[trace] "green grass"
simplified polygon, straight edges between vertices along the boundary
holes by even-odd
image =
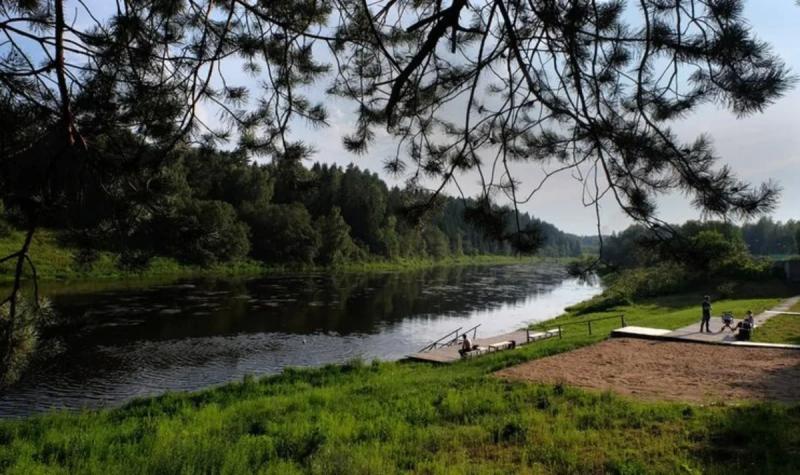
[[[135,401],[122,408],[78,413],[57,413],[16,421],[0,422],[0,472],[12,474],[55,473],[322,473],[326,474],[393,473],[797,473],[800,469],[800,405],[742,403],[701,406],[676,403],[638,402],[608,393],[584,391],[569,387],[502,381],[491,375],[494,371],[517,363],[573,349],[605,338],[614,324],[610,321],[596,324],[590,336],[584,324],[566,325],[563,337],[443,367],[417,363],[354,363],[307,370],[287,370],[278,376],[232,384],[197,393],[175,394]],[[582,316],[566,315],[543,327],[624,313],[629,324],[676,328],[697,320],[697,295],[680,295]],[[728,308],[761,310],[778,302],[777,297],[716,302]]]
[[[776,315],[770,318],[753,333],[753,341],[769,343],[779,343],[800,344],[800,315]],[[800,312],[800,302],[789,308],[789,312]]]
[[[184,265],[173,259],[161,257],[153,258],[146,269],[139,271],[128,271],[120,269],[117,265],[115,253],[100,252],[97,260],[92,264],[91,269],[82,269],[76,263],[74,257],[75,249],[61,244],[56,233],[50,230],[40,229],[34,235],[30,249],[30,254],[40,280],[77,280],[86,279],[99,280],[125,278],[153,278],[161,276],[204,274],[234,275],[258,273],[264,271],[264,266],[254,261],[241,261],[205,268]],[[24,234],[20,231],[12,231],[10,236],[0,239],[0,256],[5,256],[19,250],[24,239]],[[0,282],[10,282],[13,278],[13,268],[10,261],[1,266]],[[31,275],[30,270],[26,265],[26,278]]]
[[[753,334],[753,341],[771,343],[781,343],[800,344],[800,316],[796,315],[775,315],[765,322],[763,325],[759,326]]]
[[[30,251],[39,279],[45,281],[64,280],[68,281],[85,280],[143,279],[147,281],[167,277],[200,276],[242,276],[287,271],[307,271],[324,270],[320,267],[297,265],[267,265],[260,262],[248,259],[206,267],[202,267],[182,264],[174,259],[163,257],[154,257],[147,267],[140,271],[128,271],[120,269],[117,265],[117,255],[107,252],[100,252],[97,261],[93,263],[90,269],[82,269],[76,263],[74,257],[76,249],[63,245],[59,242],[57,233],[51,230],[39,229],[34,235]],[[498,255],[455,256],[437,260],[423,258],[386,260],[376,259],[368,261],[346,263],[335,270],[349,272],[366,272],[422,269],[437,266],[468,265],[489,265],[531,263],[541,259]],[[24,239],[24,233],[14,230],[9,237],[0,238],[0,257],[19,251]],[[0,284],[12,282],[14,276],[12,262],[7,262],[0,266]],[[30,276],[30,270],[26,266],[26,276]]]
[[[700,303],[703,297],[702,293],[691,294],[681,294],[647,299],[638,304],[616,306],[609,310],[578,315],[574,313],[568,313],[550,321],[531,326],[537,329],[548,329],[562,324],[564,333],[588,333],[587,320],[602,318],[608,319],[592,323],[592,330],[601,338],[609,334],[611,330],[620,326],[621,322],[617,317],[624,314],[625,324],[666,329],[675,329],[700,322]],[[773,307],[782,300],[778,297],[763,298],[757,298],[716,300],[713,304],[715,309],[729,311],[736,315],[743,315],[748,310],[758,313]]]

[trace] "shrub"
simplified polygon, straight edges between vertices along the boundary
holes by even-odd
[[[716,289],[717,293],[720,298],[731,298],[736,295],[737,285],[735,282],[724,282],[719,284]]]
[[[446,236],[438,227],[432,226],[424,228],[423,237],[427,254],[437,260],[443,259],[449,255],[450,246]]]
[[[81,247],[73,256],[74,264],[81,272],[90,272],[100,256],[99,250],[87,247]]]
[[[118,256],[116,260],[116,266],[120,269],[125,271],[140,272],[146,270],[153,255],[143,250],[135,249],[123,249]]]
[[[247,206],[243,206],[243,217],[250,227],[252,234],[252,256],[266,262],[297,262],[310,264],[318,253],[320,244],[320,235],[318,231],[312,224],[312,219],[306,208],[300,202],[291,204]]]
[[[339,207],[333,207],[328,215],[319,218],[316,223],[316,227],[319,231],[320,237],[320,245],[317,261],[322,264],[335,266],[343,263],[352,256],[357,253],[357,248],[350,236],[350,226],[343,220]]]
[[[608,293],[614,292],[622,299],[634,300],[638,298],[651,297],[684,291],[690,287],[697,277],[690,272],[684,267],[678,264],[669,262],[646,268],[627,269],[607,278],[610,284]]]
[[[627,305],[632,303],[631,298],[614,289],[609,289],[599,295],[595,296],[588,300],[566,308],[567,311],[580,315],[588,313],[600,312],[608,310],[618,306]]]
[[[239,220],[233,207],[226,202],[210,200],[190,200],[179,207],[174,215],[160,218],[156,224],[156,234],[169,253],[184,262],[193,264],[206,265],[229,261],[244,257],[251,247],[248,238],[249,230],[247,225]]]

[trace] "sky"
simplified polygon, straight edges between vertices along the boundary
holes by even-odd
[[[720,160],[719,165],[727,164],[745,181],[757,184],[773,179],[782,187],[781,200],[772,217],[777,220],[800,219],[800,84],[762,113],[740,118],[729,111],[713,105],[704,106],[674,125],[673,129],[681,139],[689,141],[704,133],[711,137]],[[550,179],[532,201],[520,208],[568,232],[584,235],[597,234],[597,221],[594,207],[585,208],[581,202],[582,185],[565,173]],[[800,9],[793,0],[748,0],[746,4],[745,16],[758,37],[767,41],[795,74],[800,76]],[[394,152],[394,144],[388,139],[379,139],[367,155],[358,156],[343,150],[341,136],[351,130],[353,105],[340,101],[328,101],[331,127],[321,130],[309,131],[309,139],[319,151],[314,160],[345,165],[350,162],[377,172],[390,183],[400,183],[382,173],[382,160]],[[679,223],[691,219],[702,219],[701,214],[690,205],[690,200],[679,192],[662,198],[659,202],[660,217],[668,222]],[[604,234],[622,230],[632,223],[608,194],[601,202],[601,229]],[[462,176],[459,182],[467,193],[479,191],[476,176]],[[529,184],[539,181],[541,174],[529,167],[518,178]],[[452,187],[447,190],[454,195],[457,191]]]
[[[712,138],[718,155],[722,158],[720,165],[727,164],[744,180],[756,184],[772,179],[782,187],[781,201],[772,216],[778,220],[800,219],[800,87],[795,86],[789,93],[762,113],[740,118],[728,111],[707,104],[673,126],[679,137],[690,142],[703,132]],[[343,165],[351,163],[376,172],[391,184],[403,185],[401,181],[382,173],[382,162],[394,153],[395,143],[386,135],[381,133],[367,155],[360,156],[344,151],[341,138],[353,129],[355,104],[326,97],[330,126],[322,129],[309,129],[295,125],[295,133],[304,140],[314,145],[318,152],[312,160]],[[594,206],[587,208],[582,205],[582,185],[567,174],[560,174],[551,178],[533,200],[520,208],[536,217],[549,222],[568,232],[587,235],[598,232]],[[775,51],[796,75],[800,76],[800,7],[792,0],[747,0],[745,16],[758,36],[772,45]],[[678,193],[659,200],[660,218],[673,223],[702,218],[696,209],[692,208],[687,198]],[[601,229],[604,234],[622,230],[631,223],[609,194],[600,204]],[[539,181],[542,171],[532,167],[527,167],[516,176],[529,186]],[[459,176],[459,183],[468,195],[478,193],[477,176]],[[88,3],[95,13],[107,13],[114,3],[107,0],[93,0]],[[446,190],[456,195],[455,187]]]

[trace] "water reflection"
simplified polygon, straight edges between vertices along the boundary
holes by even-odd
[[[169,390],[192,390],[240,378],[246,374],[270,374],[288,366],[303,366],[345,361],[354,357],[397,359],[456,328],[481,324],[480,334],[490,335],[519,328],[526,323],[556,316],[564,307],[599,292],[597,285],[568,278],[563,268],[551,265],[435,268],[423,271],[373,274],[285,274],[249,280],[192,280],[137,289],[53,294],[53,305],[66,321],[83,322],[78,326],[56,332],[47,338],[64,349],[0,397],[0,416],[22,415],[55,407],[93,407],[118,403],[137,396],[157,394]]]

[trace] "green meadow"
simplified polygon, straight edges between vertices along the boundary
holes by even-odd
[[[584,320],[624,315],[628,324],[675,328],[697,321],[697,294],[683,294],[579,315],[576,309],[541,327],[563,326],[564,336],[447,366],[405,362],[353,362],[314,369],[289,369],[274,377],[254,378],[197,393],[173,394],[133,401],[121,408],[75,413],[60,412],[0,423],[0,472],[12,474],[61,473],[182,473],[318,473],[322,474],[453,473],[791,473],[800,471],[800,405],[727,401],[706,405],[636,401],[605,392],[591,392],[565,386],[503,381],[492,373],[510,365],[566,351],[604,339],[617,324],[614,318],[594,323],[591,336]],[[779,296],[719,301],[715,304],[739,312],[769,308],[780,300]]]

